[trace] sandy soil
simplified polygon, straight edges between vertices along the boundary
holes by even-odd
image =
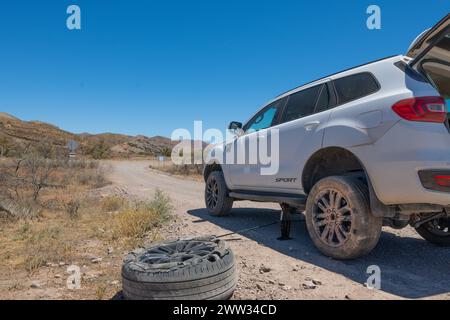
[[[293,225],[293,239],[289,241],[278,241],[279,229],[277,225],[246,232],[238,231],[261,225],[265,225],[278,220],[280,211],[278,205],[243,202],[236,203],[232,215],[225,218],[217,218],[209,216],[204,208],[203,199],[204,183],[190,179],[169,176],[148,168],[149,163],[145,161],[111,162],[112,169],[110,178],[115,186],[136,197],[150,197],[156,188],[160,188],[172,197],[176,207],[177,221],[166,230],[167,237],[178,237],[209,234],[220,235],[235,232],[237,233],[226,238],[237,256],[239,275],[239,284],[233,299],[424,299],[450,299],[450,248],[440,248],[432,245],[423,240],[410,228],[399,231],[386,228],[376,249],[369,256],[353,261],[341,262],[323,256],[314,247],[307,234],[303,217],[299,215]],[[366,272],[370,265],[378,265],[381,269],[381,290],[368,289],[364,284],[369,276]],[[317,284],[314,289],[307,288],[311,279]]]

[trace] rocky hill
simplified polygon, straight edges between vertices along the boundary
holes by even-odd
[[[0,157],[3,152],[6,156],[7,151],[11,152],[26,145],[31,145],[46,144],[63,151],[67,149],[69,141],[76,141],[78,146],[78,153],[89,155],[96,148],[102,148],[109,157],[120,157],[151,156],[170,153],[171,149],[178,143],[172,141],[168,138],[158,136],[154,137],[138,136],[131,136],[119,134],[106,133],[100,134],[87,134],[89,133],[76,134],[65,131],[53,125],[37,121],[23,121],[11,115],[0,112]]]

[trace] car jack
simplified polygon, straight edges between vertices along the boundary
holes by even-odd
[[[282,203],[281,208],[282,208],[280,221],[280,225],[281,237],[277,239],[280,241],[284,241],[291,240],[290,234],[292,221],[292,214],[296,213],[296,208]]]

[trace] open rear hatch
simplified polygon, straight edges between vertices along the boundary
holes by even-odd
[[[407,54],[409,57],[413,58],[409,64],[413,68],[428,78],[430,82],[434,85],[445,99],[450,99],[450,14],[449,14],[432,28],[421,35],[411,46]]]

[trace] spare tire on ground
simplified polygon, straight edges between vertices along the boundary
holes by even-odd
[[[164,242],[147,246],[132,252],[125,257],[122,271],[123,295],[125,299],[136,300],[225,300],[231,297],[235,289],[237,279],[236,275],[234,254],[224,241],[211,236],[207,237],[186,239]]]

